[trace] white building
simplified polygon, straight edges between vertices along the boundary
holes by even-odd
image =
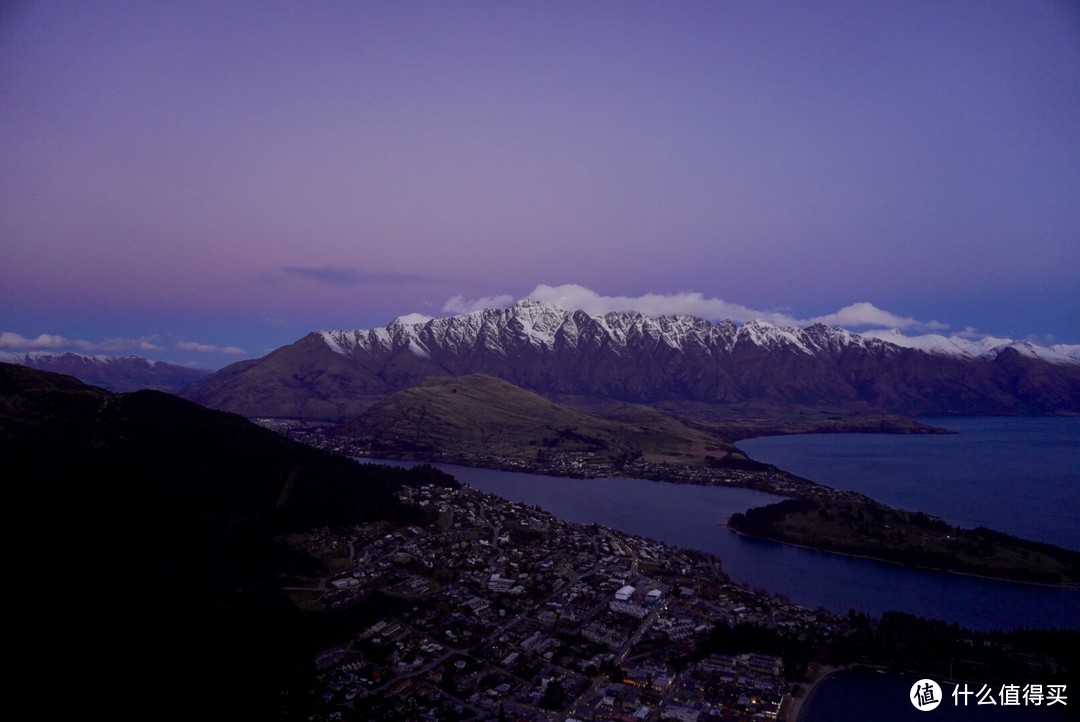
[[[502,577],[498,572],[490,575],[487,585],[488,589],[494,592],[502,593],[509,592],[512,587],[516,585],[516,579],[506,577]]]
[[[646,608],[642,606],[629,601],[617,599],[609,602],[609,607],[613,612],[627,614],[641,620],[650,613]]]

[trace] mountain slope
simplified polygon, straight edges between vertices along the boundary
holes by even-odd
[[[210,410],[160,392],[144,391],[119,395],[81,384],[73,378],[0,363],[0,456],[5,460],[5,507],[14,567],[9,570],[23,592],[10,596],[12,623],[34,630],[15,637],[16,676],[11,687],[29,699],[47,700],[52,714],[61,717],[107,710],[111,719],[170,718],[212,718],[269,719],[281,712],[277,692],[286,687],[303,690],[306,665],[319,647],[324,621],[301,614],[278,588],[277,574],[310,568],[312,560],[288,554],[271,539],[282,532],[402,515],[394,489],[413,472],[359,465],[288,440],[236,416]]]
[[[333,351],[318,334],[309,334],[293,344],[277,349],[261,359],[244,361],[231,365],[196,382],[183,391],[184,397],[208,407],[237,412],[249,417],[258,416],[306,418],[333,418],[355,416],[377,400],[394,392],[397,388],[366,367],[363,359],[351,359]]]
[[[114,392],[123,392],[148,389],[174,393],[209,374],[208,370],[191,368],[165,362],[152,361],[138,356],[115,357],[107,356],[90,356],[72,353],[57,354],[36,352],[23,354],[5,353],[0,354],[0,362],[17,364],[44,371],[70,375],[88,384],[95,385]]]
[[[570,312],[537,301],[522,301],[510,307],[412,323],[396,320],[384,328],[359,331],[318,331],[261,359],[227,367],[188,388],[187,397],[206,405],[248,415],[328,417],[357,415],[370,405],[373,397],[413,386],[426,377],[484,373],[553,398],[563,395],[598,397],[640,403],[686,400],[725,404],[753,401],[782,405],[826,406],[910,414],[1011,414],[1080,413],[1080,363],[1054,363],[1007,347],[988,358],[929,352],[817,324],[803,329],[782,329],[757,320],[740,326],[727,322],[712,323],[687,316],[650,318],[638,313],[611,313],[601,316]]]
[[[706,456],[746,460],[744,453],[709,434],[686,425],[669,416],[641,406],[622,405],[606,412],[604,416],[582,412],[553,402],[486,374],[449,378],[431,378],[379,402],[344,427],[343,434],[354,439],[367,439],[376,454],[380,451],[432,453],[453,455],[480,454],[533,461],[544,453],[585,452],[599,459],[639,458],[648,462],[706,464]]]

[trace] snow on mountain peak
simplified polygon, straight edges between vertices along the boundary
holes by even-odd
[[[1055,344],[1047,348],[1052,352],[1061,356],[1069,359],[1074,362],[1080,363],[1080,344]]]
[[[1080,346],[1061,345],[1049,348],[1036,345],[1030,342],[989,336],[978,339],[969,339],[958,336],[945,337],[939,334],[928,334],[917,336],[907,336],[895,329],[865,331],[863,337],[875,338],[900,347],[916,349],[927,353],[990,360],[995,358],[1006,349],[1011,349],[1025,356],[1059,364],[1080,363]]]
[[[368,330],[319,332],[331,351],[348,356],[356,349],[386,352],[405,350],[429,359],[441,349],[457,354],[483,348],[505,357],[515,348],[529,347],[551,351],[564,347],[576,348],[581,344],[604,348],[619,356],[633,349],[640,351],[666,347],[683,352],[712,353],[714,349],[729,352],[738,344],[750,344],[768,350],[786,350],[809,355],[838,353],[848,347],[870,348],[882,344],[940,355],[989,360],[1008,348],[1024,355],[1055,363],[1080,363],[1080,346],[1059,345],[1049,348],[1005,338],[986,337],[979,340],[936,334],[908,336],[895,329],[878,329],[856,333],[839,327],[813,324],[804,328],[782,327],[758,318],[737,326],[731,321],[712,322],[686,315],[648,316],[636,311],[615,311],[596,316],[580,310],[571,312],[551,303],[533,299],[523,299],[505,308],[485,309],[437,319],[415,313],[397,317],[387,326]]]
[[[328,330],[323,330],[318,332],[322,339],[333,352],[343,356],[347,356],[348,352],[343,344],[344,336],[343,332]]]
[[[416,312],[395,318],[390,325],[421,325],[435,319],[432,317]]]

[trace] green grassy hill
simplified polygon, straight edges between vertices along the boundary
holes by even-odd
[[[728,456],[744,459],[744,454],[715,436],[648,407],[626,404],[609,407],[599,412],[589,413],[561,405],[501,380],[483,374],[450,378],[429,378],[420,385],[397,393],[379,402],[344,427],[345,436],[371,442],[373,451],[458,454],[471,453],[535,460],[540,449],[588,453],[614,459],[632,457],[647,461],[705,465],[710,457],[721,459]]]

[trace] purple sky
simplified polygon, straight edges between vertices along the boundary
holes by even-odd
[[[17,2],[0,8],[0,351],[67,347],[144,355],[214,367],[290,342],[317,327],[371,327],[412,311],[434,316],[485,298],[521,298],[540,285],[578,284],[603,296],[668,296],[673,309],[692,292],[720,307],[808,321],[863,301],[909,321],[905,331],[973,332],[1080,344],[1080,11],[1070,2],[423,2],[188,2]]]

